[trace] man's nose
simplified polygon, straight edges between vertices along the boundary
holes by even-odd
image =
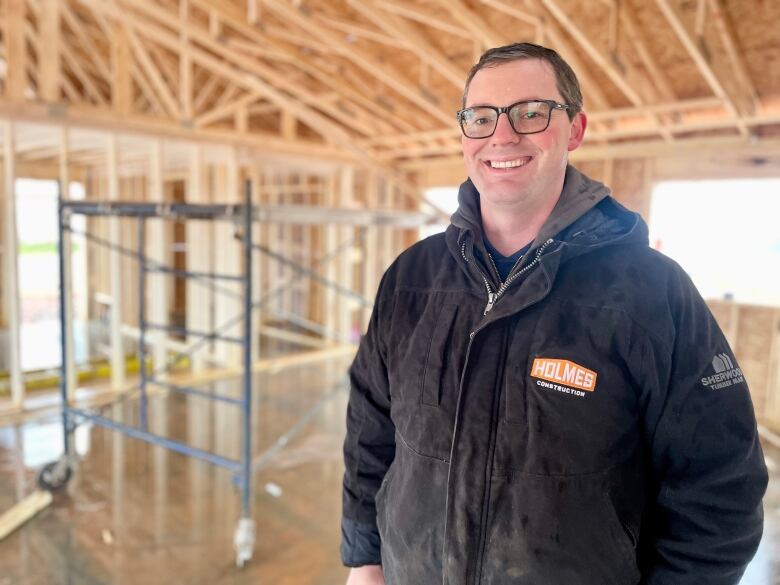
[[[507,113],[503,112],[498,117],[496,129],[492,137],[493,142],[498,143],[507,143],[516,142],[520,140],[521,135],[515,132],[510,123]]]

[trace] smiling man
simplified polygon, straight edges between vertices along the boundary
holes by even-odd
[[[568,153],[581,145],[587,125],[576,75],[553,50],[524,42],[487,51],[469,73],[458,118],[468,179],[460,188],[459,208],[446,232],[418,243],[395,260],[382,280],[369,327],[350,371],[352,385],[347,420],[342,528],[342,560],[351,570],[347,585],[694,585],[736,585],[763,532],[761,502],[767,479],[748,388],[726,340],[683,269],[649,248],[644,220],[617,204],[607,188],[568,165]]]

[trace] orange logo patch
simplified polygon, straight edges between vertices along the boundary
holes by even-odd
[[[532,367],[531,376],[556,383],[561,384],[584,391],[591,392],[595,391],[597,376],[596,372],[590,370],[570,361],[561,359],[535,358]]]

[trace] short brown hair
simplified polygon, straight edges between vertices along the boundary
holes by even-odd
[[[468,74],[462,98],[462,107],[465,108],[467,96],[471,81],[478,71],[485,68],[494,67],[511,61],[531,59],[539,59],[548,63],[552,68],[555,74],[557,88],[566,103],[570,106],[567,112],[570,119],[583,109],[583,101],[580,86],[575,73],[566,61],[554,50],[532,43],[515,43],[490,49],[481,55],[480,59],[471,69]]]

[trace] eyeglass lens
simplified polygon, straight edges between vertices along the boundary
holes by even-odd
[[[515,132],[522,134],[529,134],[544,131],[549,123],[551,108],[548,103],[539,101],[517,103],[509,110],[508,117],[511,125]],[[497,125],[498,113],[495,109],[488,107],[474,107],[465,109],[461,116],[461,122],[464,134],[471,138],[482,138],[492,135]]]

